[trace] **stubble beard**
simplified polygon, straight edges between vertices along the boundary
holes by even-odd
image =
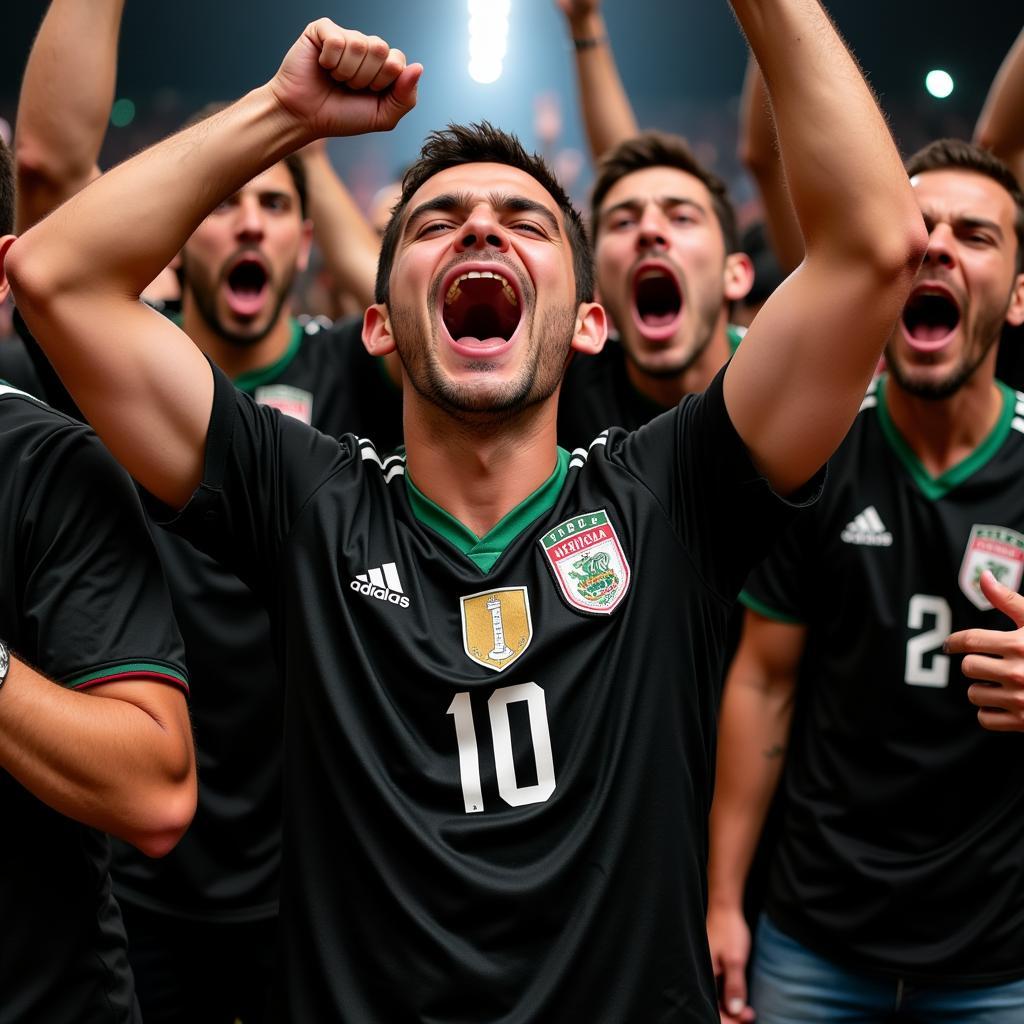
[[[290,294],[296,273],[294,269],[279,285],[270,277],[268,282],[273,294],[272,314],[263,327],[254,333],[234,331],[221,317],[217,308],[217,294],[222,281],[210,282],[204,270],[189,262],[182,254],[183,293],[190,292],[201,317],[210,329],[222,340],[239,349],[251,348],[265,339],[278,323],[284,306]]]
[[[945,377],[937,380],[918,378],[912,370],[905,370],[895,354],[895,347],[891,339],[885,350],[887,369],[900,388],[912,396],[929,401],[940,401],[951,397],[970,380],[1001,337],[1010,300],[1001,310],[994,310],[987,316],[979,315],[979,321],[970,332],[971,341],[965,348],[961,358]],[[901,330],[898,323],[896,331]]]
[[[432,324],[427,332],[420,331],[416,314],[397,306],[390,311],[393,338],[408,379],[418,394],[459,421],[481,425],[485,423],[507,423],[525,410],[550,398],[560,384],[568,358],[575,327],[576,306],[547,311],[537,328],[533,310],[523,313],[526,323],[519,326],[534,344],[533,354],[514,379],[500,384],[476,386],[455,383],[444,374],[433,355],[440,341],[436,324]],[[482,359],[469,367],[482,374],[494,368],[494,364]]]

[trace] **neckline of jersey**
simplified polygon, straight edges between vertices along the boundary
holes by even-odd
[[[943,498],[989,462],[1008,437],[1015,410],[1016,399],[1013,391],[1000,380],[995,382],[1002,396],[1003,406],[999,418],[987,437],[966,457],[937,477],[930,474],[892,420],[887,406],[886,391],[887,373],[878,378],[877,397],[877,412],[882,433],[918,487],[927,498],[934,501]]]
[[[656,415],[669,409],[674,406],[665,406],[653,399],[637,388],[623,367],[621,379],[625,382],[638,400],[647,407],[651,415]],[[726,334],[730,358],[735,354],[746,332],[746,328],[729,323],[726,327]],[[621,355],[624,363],[627,357],[625,351],[620,342],[615,343],[619,345]]]
[[[281,356],[268,366],[241,373],[233,382],[236,388],[249,394],[258,387],[271,382],[282,373],[298,354],[304,331],[303,326],[297,320],[291,319],[291,334],[287,348]]]
[[[299,351],[304,331],[302,324],[296,319],[290,318],[291,332],[287,349],[277,360],[265,367],[243,372],[231,382],[242,392],[250,393],[258,387],[268,383],[280,375],[295,358]],[[177,311],[170,318],[180,329],[183,325],[183,314]]]
[[[435,531],[473,562],[482,573],[487,574],[512,542],[555,505],[569,470],[570,452],[558,447],[555,469],[545,482],[510,511],[481,538],[455,517],[421,492],[406,472],[405,481],[412,512],[419,522]]]

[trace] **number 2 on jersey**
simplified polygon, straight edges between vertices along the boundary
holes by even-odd
[[[497,688],[487,701],[499,795],[512,807],[544,802],[549,799],[556,787],[550,732],[543,689],[533,682]],[[477,740],[469,691],[456,694],[447,712],[454,717],[458,746],[461,781],[466,814],[484,811]],[[508,705],[517,702],[527,703],[532,743],[536,765],[537,782],[533,785],[519,787],[516,777]]]
[[[934,627],[910,638],[907,643],[905,681],[908,685],[937,688],[948,686],[949,668],[949,657],[941,653],[942,644],[952,630],[952,613],[948,602],[942,597],[931,595],[916,594],[911,597],[908,612],[908,626],[912,629],[921,629],[925,624],[926,615],[934,618]],[[931,658],[930,665],[925,662],[930,654]]]

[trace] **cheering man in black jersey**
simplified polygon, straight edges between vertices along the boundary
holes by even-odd
[[[164,856],[187,827],[195,806],[195,767],[188,716],[183,653],[160,570],[132,484],[88,428],[0,380],[0,793],[3,839],[0,843],[0,1019],[55,1024],[137,1024],[141,1019],[126,954],[125,934],[110,885],[108,833],[119,836],[152,857]],[[0,241],[11,240],[14,194],[11,154],[0,140]],[[7,282],[0,272],[0,301],[6,296]]]
[[[604,311],[591,301],[589,249],[578,215],[544,165],[488,125],[431,136],[384,237],[375,305],[365,313],[364,342],[377,355],[397,347],[405,367],[405,455],[386,459],[352,435],[335,441],[261,408],[235,389],[177,331],[130,299],[220,197],[313,136],[389,129],[413,105],[420,69],[381,41],[321,20],[308,26],[272,80],[197,129],[181,133],[110,172],[18,242],[7,258],[23,311],[87,414],[143,486],[174,510],[176,527],[236,568],[268,603],[287,680],[282,1020],[717,1020],[716,1002],[705,936],[703,883],[720,644],[732,596],[792,509],[817,487],[812,479],[851,423],[884,339],[906,298],[925,244],[920,215],[875,102],[819,5],[808,0],[735,0],[734,7],[773,89],[795,204],[810,242],[806,263],[765,306],[736,357],[705,392],[633,434],[614,432],[587,457],[555,447],[556,392],[569,350],[597,351],[605,338]],[[851,140],[842,154],[819,146],[825,129]],[[826,340],[819,329],[826,315],[838,323]]]
[[[1024,1020],[1024,794],[1017,776],[1024,753],[1024,738],[992,734],[1019,726],[1006,691],[977,684],[966,691],[942,645],[952,629],[1001,629],[1008,593],[983,576],[988,571],[1014,592],[1024,579],[1024,396],[994,381],[996,350],[1002,327],[1024,323],[1024,196],[1007,167],[967,142],[941,141],[912,156],[907,167],[931,237],[923,268],[885,352],[889,371],[872,385],[849,435],[831,462],[831,484],[824,500],[795,526],[748,582],[742,597],[749,611],[723,701],[718,781],[712,818],[708,928],[712,955],[723,969],[726,1011],[748,1020],[743,973],[750,939],[741,911],[743,879],[786,751],[786,812],[755,952],[751,1004],[761,1024],[943,1020],[983,1024]]]

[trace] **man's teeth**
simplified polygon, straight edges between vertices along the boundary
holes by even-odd
[[[508,281],[502,275],[486,271],[470,271],[458,277],[452,284],[445,297],[445,305],[450,304],[458,299],[461,294],[460,286],[463,281],[483,278],[496,280],[501,282],[503,295],[511,305],[518,305],[518,301],[515,293]]]

